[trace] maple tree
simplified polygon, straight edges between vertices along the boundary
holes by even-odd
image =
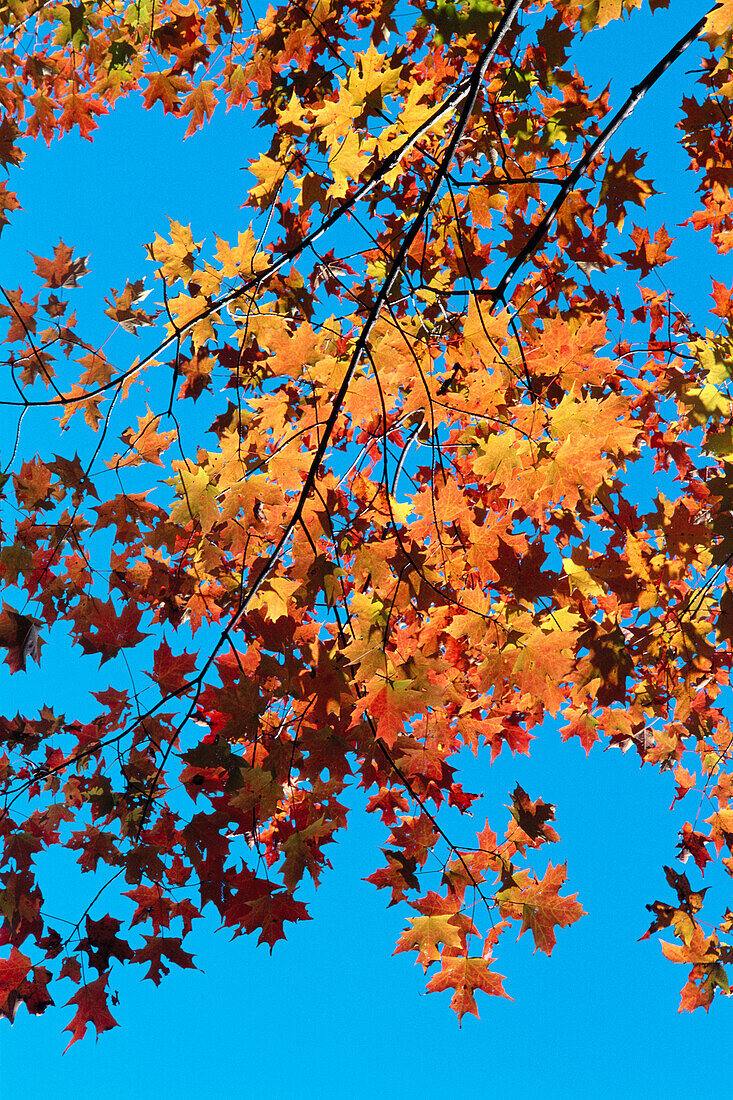
[[[507,794],[508,816],[466,833],[476,799],[457,778],[458,754],[530,753],[534,730],[549,717],[587,750],[615,745],[674,777],[674,799],[694,806],[672,846],[702,874],[715,861],[733,876],[733,736],[725,708],[733,642],[733,416],[733,288],[714,278],[708,328],[682,313],[664,282],[675,227],[657,224],[641,151],[617,152],[624,124],[658,80],[694,45],[701,59],[692,73],[676,69],[681,136],[699,197],[687,220],[721,257],[733,250],[733,6],[725,0],[663,47],[621,105],[592,93],[572,60],[585,35],[644,6],[644,0],[435,1],[299,0],[266,9],[252,28],[234,0],[56,4],[17,0],[1,8],[0,227],[23,201],[10,187],[31,140],[92,135],[119,98],[139,91],[145,107],[188,119],[189,135],[225,106],[250,113],[265,141],[252,161],[238,240],[199,241],[176,220],[145,247],[154,279],[135,273],[106,299],[107,339],[91,338],[72,309],[89,264],[62,240],[34,258],[35,286],[0,289],[5,362],[2,415],[18,427],[3,469],[0,638],[9,676],[48,659],[58,638],[70,638],[92,680],[88,714],[63,715],[50,706],[1,718],[0,1014],[42,1013],[59,997],[74,1010],[70,1041],[114,1027],[108,980],[117,966],[132,965],[153,982],[194,960],[182,944],[204,908],[214,907],[224,927],[272,946],[309,913],[298,891],[305,878],[317,884],[347,818],[346,793],[358,783],[386,830],[381,864],[369,880],[409,914],[396,951],[416,952],[431,991],[450,990],[457,1017],[477,1012],[476,992],[507,996],[494,960],[506,932],[528,933],[543,953],[584,913],[562,864],[538,851],[559,841],[554,806],[519,786]],[[668,899],[648,905],[668,958],[688,968],[681,1007],[708,1008],[716,992],[729,993],[733,912],[707,913],[704,888],[667,866]],[[46,913],[38,855],[63,845],[101,886],[90,906],[61,929]],[[646,511],[634,497],[634,469],[649,458],[675,488]],[[604,289],[609,268],[628,273],[623,294]]]

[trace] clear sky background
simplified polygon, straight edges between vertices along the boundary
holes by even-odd
[[[652,1097],[721,1094],[698,1082],[711,1079],[698,1053],[725,1032],[732,1005],[718,998],[709,1014],[677,1015],[684,970],[663,959],[658,941],[637,942],[651,920],[643,905],[669,894],[661,865],[673,862],[676,830],[698,807],[686,804],[670,815],[673,777],[639,768],[638,756],[595,748],[588,761],[578,741],[564,745],[549,722],[534,744],[532,758],[465,759],[464,787],[485,793],[474,823],[499,822],[516,781],[534,797],[555,803],[562,845],[544,850],[554,863],[568,860],[569,886],[590,915],[559,936],[552,958],[532,954],[532,938],[502,943],[497,967],[514,1002],[479,996],[480,1021],[467,1016],[460,1031],[446,994],[423,995],[425,980],[412,955],[391,956],[408,910],[386,907],[386,896],[361,880],[377,868],[386,834],[380,824],[359,814],[363,793],[353,792],[352,828],[330,851],[333,867],[311,899],[312,922],[296,925],[272,953],[245,936],[232,942],[210,915],[183,946],[195,953],[199,971],[175,971],[157,988],[118,967],[110,981],[121,997],[113,1012],[122,1027],[78,1043],[62,1058],[72,1011],[60,1005],[36,1019],[21,1009],[12,1028],[0,1020],[0,1096],[122,1097],[227,1098],[435,1097],[458,1092],[472,1097]],[[82,317],[99,315],[105,294],[152,269],[141,245],[167,229],[167,216],[192,226],[194,238],[234,238],[242,226],[243,167],[258,154],[257,137],[242,112],[217,113],[211,125],[184,143],[182,124],[131,99],[102,120],[92,145],[69,135],[61,143],[29,145],[23,167],[10,178],[25,210],[14,215],[0,242],[0,282],[24,286],[34,266],[28,253],[49,256],[60,235],[79,254],[91,253],[90,270],[72,300]],[[617,140],[617,150],[631,144],[649,150],[646,173],[665,194],[648,204],[654,219],[675,225],[691,208],[693,186],[674,130],[680,95],[674,69],[659,83]],[[674,3],[675,12],[635,17],[636,35],[625,25],[590,35],[585,48],[600,90],[611,79],[614,108],[705,6]],[[56,657],[13,677],[0,665],[0,696],[4,713],[47,702],[71,714],[86,688],[75,665]],[[710,258],[690,229],[672,250],[680,259],[663,274],[679,294],[679,305],[699,318],[708,305]],[[56,855],[47,904],[83,909],[95,891]],[[634,483],[639,496],[652,494],[657,486],[648,476]],[[716,911],[725,905],[725,885],[712,879]],[[0,458],[7,458],[11,420],[0,437]],[[130,355],[147,345],[129,338]],[[690,53],[677,73],[695,66]]]

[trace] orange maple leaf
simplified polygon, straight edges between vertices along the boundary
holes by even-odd
[[[31,254],[34,261],[36,274],[44,280],[43,285],[49,288],[75,288],[79,286],[79,278],[88,273],[87,261],[89,257],[80,257],[73,261],[73,250],[60,241],[54,248],[54,257],[52,261]]]
[[[667,253],[667,249],[672,242],[672,238],[668,235],[664,226],[659,227],[652,241],[648,229],[635,226],[630,234],[635,245],[635,249],[619,253],[619,257],[625,260],[629,269],[638,269],[645,278],[654,267],[664,265],[674,258]]]
[[[630,149],[625,152],[619,161],[615,161],[613,157],[609,156],[598,202],[605,204],[609,218],[619,231],[624,225],[626,204],[631,203],[644,207],[648,198],[657,192],[650,181],[639,179],[635,172],[645,163],[645,154],[639,154],[637,150]]]
[[[478,1018],[479,1014],[474,994],[478,989],[490,995],[504,997],[511,1000],[503,987],[504,976],[490,970],[487,959],[477,957],[457,958],[443,957],[441,971],[432,978],[426,987],[428,992],[440,991],[454,989],[451,1006],[458,1016],[459,1024],[465,1014],[470,1013]]]
[[[140,465],[143,462],[163,467],[164,463],[159,456],[175,441],[178,435],[176,428],[162,432],[157,431],[161,418],[159,414],[154,414],[147,405],[146,412],[138,418],[137,430],[130,427],[121,434],[121,441],[127,445],[128,449],[123,455],[116,455],[105,463],[111,469]]]
[[[411,681],[395,681],[384,683],[376,689],[372,686],[356,708],[352,725],[358,724],[358,719],[367,709],[377,725],[377,734],[391,750],[404,728],[406,721],[416,713],[422,711],[424,700],[421,692],[413,690],[410,686]]]
[[[512,886],[500,892],[497,897],[502,915],[522,920],[519,937],[531,929],[536,948],[550,955],[556,943],[554,927],[566,927],[586,915],[582,907],[575,899],[577,895],[561,898],[559,891],[566,880],[566,863],[554,867],[550,863],[543,880],[532,879],[527,885]]]
[[[144,102],[146,109],[150,109],[159,100],[163,105],[164,112],[178,114],[180,107],[180,95],[188,86],[185,78],[179,75],[165,72],[159,72],[145,77],[149,85],[144,95]]]
[[[183,115],[191,114],[191,119],[184,137],[192,135],[195,131],[204,125],[205,120],[213,115],[216,105],[214,93],[216,85],[213,81],[201,81],[186,99],[179,112]]]

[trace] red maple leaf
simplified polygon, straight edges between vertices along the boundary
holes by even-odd
[[[0,614],[0,647],[7,648],[8,652],[5,661],[10,668],[11,672],[25,671],[27,659],[32,658],[36,663],[40,664],[39,650],[41,643],[38,632],[38,625],[36,620],[21,614],[4,604],[3,610]]]
[[[148,636],[137,630],[142,616],[141,610],[132,602],[127,602],[119,613],[112,600],[104,602],[98,599],[84,598],[74,610],[75,630],[80,644],[85,653],[100,654],[102,664],[117,655],[121,649],[133,647]]]
[[[77,1041],[83,1038],[90,1023],[96,1027],[97,1035],[119,1025],[108,1010],[106,989],[109,972],[100,975],[95,981],[87,983],[67,1002],[67,1006],[72,1004],[78,1007],[73,1019],[63,1030],[72,1032],[72,1038],[65,1049],[64,1054]]]
[[[683,861],[692,856],[698,868],[704,873],[705,866],[712,858],[704,846],[711,841],[711,837],[694,830],[688,821],[683,827],[680,834],[681,839],[678,845],[680,852],[678,858]]]
[[[378,735],[391,750],[398,736],[403,732],[406,721],[421,709],[421,693],[401,682],[388,682],[377,685],[376,689],[369,691],[355,709],[353,722],[355,726],[358,716],[368,710],[376,723]]]
[[[146,109],[150,109],[157,101],[162,102],[165,113],[177,114],[180,107],[180,94],[188,87],[184,77],[171,73],[159,72],[145,77],[148,83],[148,88],[144,95],[144,102]]]
[[[4,1004],[0,1006],[0,1015],[8,1019],[12,1024],[19,1007],[24,1004],[30,1015],[42,1015],[46,1009],[54,1004],[53,1000],[48,991],[48,984],[52,976],[48,969],[42,966],[32,967],[32,976],[24,980],[13,990],[9,993]]]
[[[181,114],[185,115],[191,112],[191,119],[185,137],[189,136],[204,124],[205,119],[212,116],[216,106],[214,94],[216,87],[215,83],[211,81],[199,81],[184,102],[181,109]]]
[[[156,985],[160,984],[161,976],[169,973],[170,969],[163,961],[163,957],[173,962],[181,968],[196,969],[192,955],[181,949],[181,939],[177,937],[158,937],[144,936],[145,946],[136,950],[133,960],[138,963],[150,963],[149,969],[144,978],[152,980]]]
[[[576,921],[585,914],[581,906],[575,899],[577,895],[569,897],[561,897],[558,892],[566,879],[566,864],[554,867],[549,863],[547,872],[542,880],[535,883],[522,893],[523,910],[520,936],[525,930],[531,929],[535,942],[535,947],[549,955],[556,943],[554,931],[556,926],[565,927]]]
[[[20,135],[19,128],[13,119],[5,116],[0,123],[0,162],[4,166],[8,164],[19,165],[25,154],[16,143]]]
[[[0,1012],[4,1010],[10,997],[25,980],[31,967],[31,960],[13,946],[8,960],[0,960]]]
[[[146,673],[156,682],[163,696],[174,694],[181,691],[186,685],[187,679],[196,668],[196,660],[195,656],[186,652],[175,655],[164,638],[154,655],[153,673]]]
[[[97,969],[99,973],[105,971],[111,958],[115,958],[121,961],[132,959],[134,954],[128,943],[117,936],[122,923],[108,914],[96,922],[87,915],[86,920],[86,927],[87,935],[79,942],[79,948],[87,952],[90,965]]]

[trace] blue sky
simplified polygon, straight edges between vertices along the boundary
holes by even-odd
[[[201,922],[186,946],[202,971],[174,971],[159,988],[126,974],[112,975],[121,1003],[112,1010],[122,1027],[61,1053],[69,1036],[60,1033],[73,1012],[60,1006],[37,1020],[20,1011],[12,1028],[0,1021],[0,1089],[4,1095],[139,1097],[261,1097],[436,1096],[459,1090],[474,1097],[514,1096],[574,1097],[683,1095],[699,1089],[700,1050],[727,1020],[730,1004],[718,999],[709,1014],[677,1015],[684,970],[664,961],[657,941],[636,942],[651,920],[643,905],[668,894],[661,866],[672,861],[676,830],[691,812],[666,813],[673,796],[673,779],[639,767],[636,755],[596,749],[587,760],[579,743],[563,744],[550,723],[540,732],[531,757],[502,758],[489,770],[486,760],[466,758],[465,788],[485,793],[485,811],[495,822],[515,783],[558,807],[557,827],[563,841],[551,861],[568,860],[569,885],[590,915],[560,934],[552,958],[533,954],[530,937],[503,944],[498,965],[513,1001],[480,998],[481,1021],[466,1016],[460,1031],[444,994],[423,995],[425,980],[412,955],[391,956],[406,915],[362,879],[376,868],[385,834],[377,822],[360,817],[361,793],[354,792],[352,830],[329,852],[334,866],[312,898],[312,922],[296,926],[272,954],[246,937],[231,941],[211,917]],[[69,135],[61,144],[30,146],[22,170],[11,178],[25,210],[15,215],[0,244],[0,276],[4,285],[23,285],[34,266],[28,254],[48,255],[60,236],[80,254],[91,253],[90,273],[77,293],[80,315],[96,316],[104,294],[151,269],[141,245],[166,229],[168,216],[192,226],[194,237],[234,237],[242,226],[243,167],[257,152],[257,136],[240,112],[218,113],[209,127],[183,143],[185,125],[128,100],[102,122],[92,145]],[[652,204],[657,221],[678,222],[685,209],[683,161],[674,129],[675,78],[668,73],[617,141],[651,148],[647,168],[665,194]],[[656,16],[653,36],[618,26],[588,38],[587,53],[601,88],[613,73],[612,94],[616,105],[696,14],[678,5],[677,14]],[[84,692],[66,660],[11,677],[0,665],[4,712],[62,699],[71,711]],[[680,261],[664,270],[689,310],[707,309],[708,258],[690,229],[674,252]],[[68,898],[70,876],[57,858],[49,897]],[[80,909],[94,893],[91,884],[81,881]]]

